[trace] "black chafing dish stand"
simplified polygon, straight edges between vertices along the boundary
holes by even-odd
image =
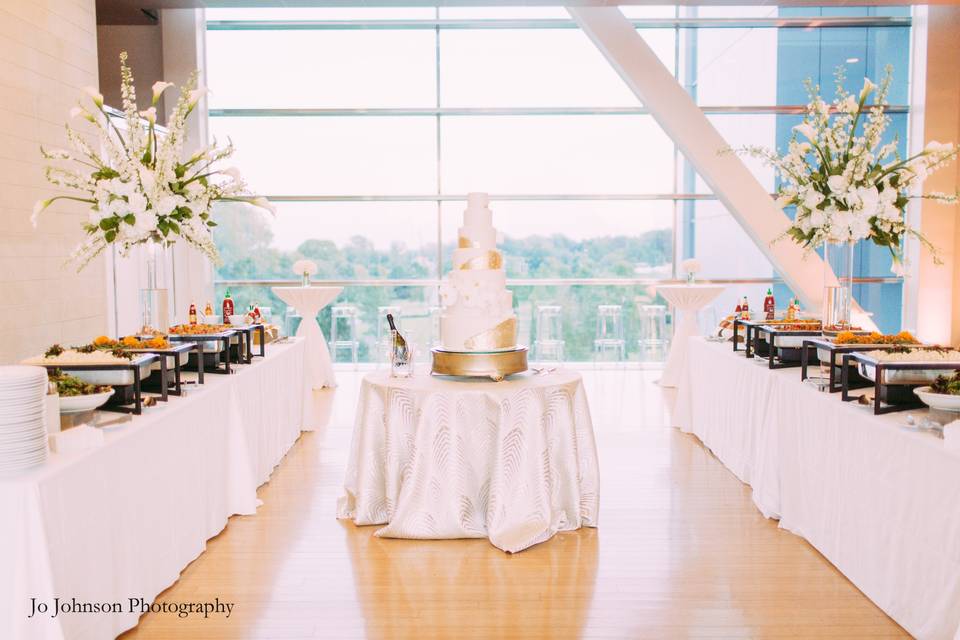
[[[879,415],[904,410],[921,408],[925,406],[913,392],[915,388],[925,386],[925,383],[892,384],[882,383],[885,372],[902,371],[938,370],[948,372],[960,369],[960,362],[881,362],[863,353],[855,352],[842,355],[841,388],[841,399],[846,402],[859,399],[849,394],[852,389],[850,385],[849,366],[852,361],[875,367],[873,386],[874,390],[873,413]]]
[[[192,342],[181,342],[164,349],[133,349],[128,351],[135,353],[152,353],[160,356],[160,381],[158,385],[149,384],[148,381],[144,381],[143,388],[148,391],[159,391],[161,401],[168,401],[168,395],[181,396],[183,383],[182,377],[183,367],[180,362],[180,355],[185,352],[195,351],[196,345]],[[173,371],[171,372],[167,363],[167,357],[172,357],[174,361]],[[173,380],[169,379],[172,372]]]
[[[224,369],[221,369],[217,361],[208,373],[227,374],[232,374],[231,359],[230,338],[238,332],[234,329],[229,329],[213,334],[169,334],[168,339],[173,342],[186,342],[193,343],[196,348],[196,368],[199,384],[203,384],[206,371],[205,362],[205,354],[223,355]],[[203,344],[207,342],[217,342],[222,347],[215,352],[206,351]]]
[[[800,347],[783,347],[775,345],[777,337],[811,338],[821,336],[822,332],[818,330],[803,331],[791,330],[779,330],[776,325],[761,325],[754,328],[754,333],[757,349],[757,355],[761,355],[761,349],[765,351],[769,369],[778,369],[802,366],[805,355],[809,359],[807,341],[803,340]],[[764,341],[760,339],[760,333],[767,334],[767,339],[765,348],[760,346]]]
[[[86,364],[44,364],[43,366],[49,370],[54,370],[58,369],[65,372],[76,371],[121,371],[128,370],[133,373],[134,381],[132,385],[109,385],[113,386],[132,386],[133,397],[132,408],[123,404],[110,404],[117,397],[116,390],[114,395],[100,410],[141,415],[143,406],[143,398],[142,381],[140,373],[141,367],[158,359],[158,356],[152,353],[144,353],[125,363]]]
[[[828,350],[830,354],[829,365],[828,384],[827,388],[829,393],[837,393],[843,389],[838,374],[840,367],[838,356],[859,351],[878,350],[887,350],[905,345],[895,345],[887,344],[875,345],[853,344],[837,344],[824,337],[804,341],[804,345],[811,345],[815,348]],[[862,377],[857,370],[849,380],[849,390],[872,387],[874,383]],[[808,362],[806,349],[801,355],[801,380],[806,380],[808,376],[808,365],[814,363]]]
[[[746,358],[753,358],[756,350],[753,341],[755,336],[754,329],[762,324],[762,322],[750,320],[735,319],[733,326],[733,351],[739,351],[739,328],[743,326],[745,334],[744,342],[745,354]],[[758,355],[766,355],[765,353]]]

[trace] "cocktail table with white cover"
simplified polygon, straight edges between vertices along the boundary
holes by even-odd
[[[273,287],[272,291],[283,301],[297,310],[303,317],[295,335],[305,338],[307,353],[306,374],[312,389],[337,386],[331,359],[324,335],[316,318],[319,311],[332,302],[342,291],[344,287],[301,287]]]
[[[659,285],[655,290],[676,309],[679,315],[666,364],[659,383],[666,387],[676,387],[680,379],[687,353],[688,338],[698,333],[696,313],[711,303],[724,289],[724,285],[706,284]]]
[[[549,539],[557,532],[598,525],[598,463],[587,398],[579,373],[563,370],[544,375],[523,374],[498,382],[421,375],[406,379],[391,378],[388,372],[371,372],[363,380],[345,483],[345,494],[338,502],[338,517],[352,519],[356,525],[386,525],[375,533],[382,537],[425,539],[488,538],[494,546],[514,553]]]

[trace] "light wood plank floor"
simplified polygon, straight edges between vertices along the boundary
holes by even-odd
[[[482,540],[446,541],[381,540],[372,536],[375,527],[358,528],[335,519],[359,383],[358,373],[340,373],[341,386],[324,397],[332,418],[324,431],[304,434],[259,494],[264,503],[255,516],[234,517],[208,548],[158,600],[170,602],[219,600],[237,603],[230,618],[179,618],[170,614],[147,614],[124,639],[285,638],[850,638],[908,637],[905,633],[802,539],[779,529],[754,509],[747,489],[694,438],[668,427],[668,397],[652,381],[658,373],[635,371],[585,371],[600,453],[602,490],[600,528],[564,534],[520,554],[506,555]]]

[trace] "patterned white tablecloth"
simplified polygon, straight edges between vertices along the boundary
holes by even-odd
[[[588,405],[580,374],[563,370],[545,375],[523,374],[499,383],[475,380],[456,380],[423,375],[408,379],[393,379],[386,371],[369,374],[363,380],[345,483],[345,494],[338,503],[338,516],[362,525],[386,525],[376,533],[383,537],[430,539],[473,538],[487,537],[494,546],[512,553],[550,539],[555,533],[598,524],[598,462]]]

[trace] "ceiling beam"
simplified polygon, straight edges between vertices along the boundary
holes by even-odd
[[[658,123],[677,145],[694,168],[807,308],[817,310],[821,308],[825,263],[817,254],[805,252],[801,247],[787,239],[778,240],[790,224],[790,220],[738,156],[720,153],[729,145],[633,26],[616,7],[567,7],[568,11]],[[861,326],[873,323],[860,312],[856,319]]]

